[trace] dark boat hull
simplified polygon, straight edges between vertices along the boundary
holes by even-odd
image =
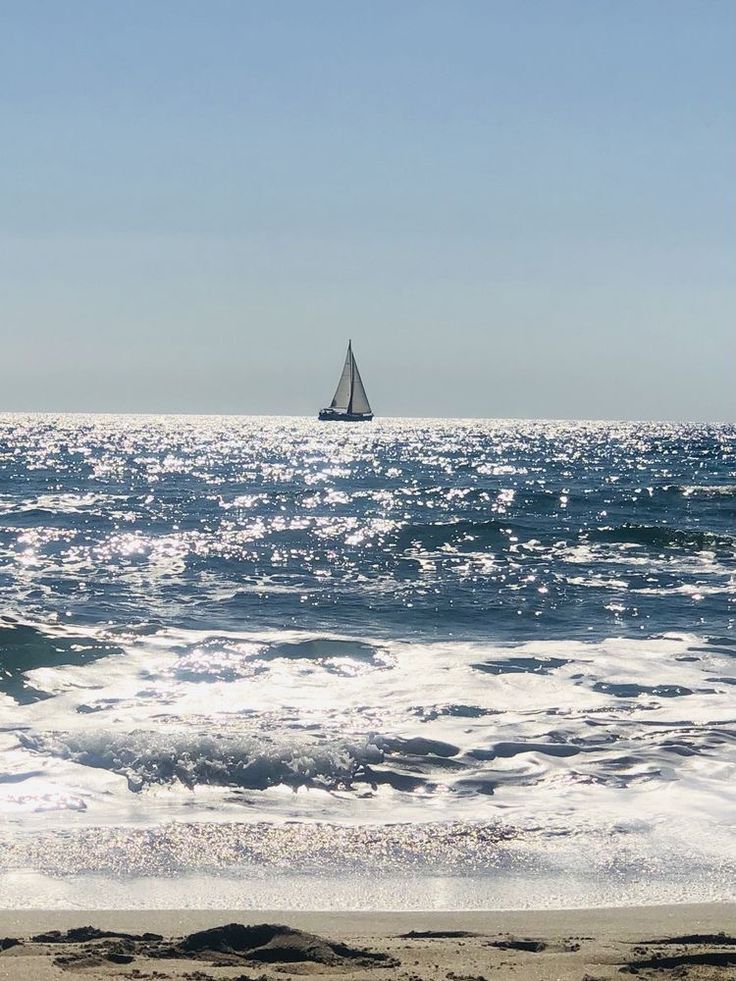
[[[319,411],[318,418],[321,421],[354,422],[363,422],[370,421],[374,418],[372,413],[359,413],[341,412],[330,409],[323,409]]]

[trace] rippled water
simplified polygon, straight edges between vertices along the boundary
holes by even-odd
[[[0,415],[0,811],[3,817],[1,868],[7,902],[80,903],[85,875],[116,884],[154,880],[170,905],[171,883],[218,881],[217,891],[200,885],[199,904],[237,900],[244,881],[270,905],[293,905],[298,875],[312,904],[320,881],[346,904],[514,905],[730,896],[736,863],[733,817],[736,800],[736,431],[733,427],[648,424],[386,420],[350,428],[301,419]],[[76,875],[72,893],[57,887]]]

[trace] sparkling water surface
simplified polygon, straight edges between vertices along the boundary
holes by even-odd
[[[202,905],[248,901],[272,906],[334,901],[341,905],[531,905],[732,898],[736,853],[736,578],[736,428],[711,425],[379,419],[370,425],[340,426],[293,418],[0,415],[0,810],[3,820],[0,878],[8,905],[136,904],[136,882],[148,882],[147,903],[168,903],[178,882]]]

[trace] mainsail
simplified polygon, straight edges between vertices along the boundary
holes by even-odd
[[[352,345],[349,341],[346,357],[336,391],[329,407],[337,413],[342,413],[364,415],[371,415],[371,409],[352,349]]]
[[[349,342],[348,349],[345,361],[335,394],[330,405],[330,407],[339,411],[347,411],[351,399],[354,359],[352,353],[351,342]]]

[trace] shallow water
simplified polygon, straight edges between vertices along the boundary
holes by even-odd
[[[235,902],[245,882],[265,906],[313,903],[341,905],[523,905],[660,900],[733,898],[736,749],[736,431],[733,427],[648,424],[380,420],[370,426],[340,427],[301,419],[0,415],[0,812],[3,818],[0,870],[7,904],[112,903],[133,904],[141,877],[148,883],[148,903],[169,903],[177,882],[196,882],[200,905]]]

